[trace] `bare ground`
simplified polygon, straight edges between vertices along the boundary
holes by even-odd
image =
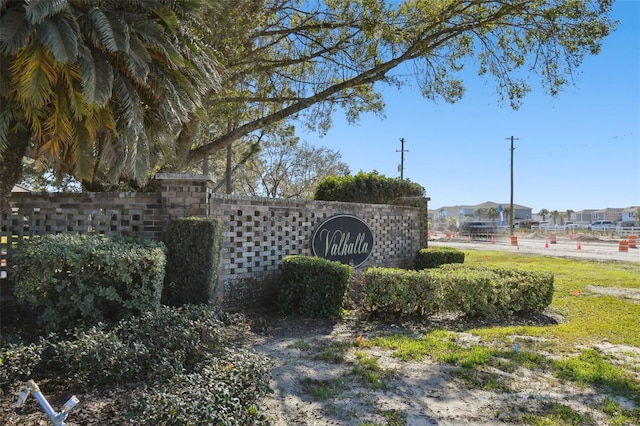
[[[509,372],[488,368],[478,373],[496,378],[502,385],[501,390],[489,391],[471,386],[455,374],[456,367],[446,364],[436,364],[427,360],[406,362],[396,359],[391,352],[376,347],[368,348],[356,346],[360,333],[367,339],[391,333],[418,334],[435,327],[461,330],[482,325],[467,323],[454,318],[435,319],[437,321],[402,323],[362,323],[353,318],[333,323],[325,321],[295,320],[270,317],[265,324],[263,318],[258,319],[257,330],[248,335],[254,349],[272,359],[275,363],[271,385],[275,392],[262,399],[262,406],[274,425],[354,425],[370,424],[445,425],[478,425],[521,424],[521,415],[525,413],[546,413],[554,403],[567,406],[591,420],[589,424],[607,425],[607,419],[600,410],[594,409],[608,396],[591,388],[580,388],[576,385],[563,383],[548,374],[523,368],[518,371]],[[387,390],[373,389],[352,375],[357,350],[375,358],[382,369],[389,372]],[[335,397],[318,401],[304,391],[303,380],[307,378],[318,380],[343,379],[346,387]],[[640,349],[601,342],[592,348],[628,362],[640,364]],[[343,362],[337,364],[315,359],[314,354],[337,342],[353,343],[353,348],[349,350]],[[514,324],[551,324],[561,318],[550,313],[512,320]],[[458,343],[478,343],[472,335],[459,330]],[[527,350],[527,338],[514,337],[519,343],[519,350]],[[617,400],[627,409],[636,408],[631,401]],[[393,423],[394,416],[406,419],[406,423]]]

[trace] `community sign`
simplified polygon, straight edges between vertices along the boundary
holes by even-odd
[[[372,231],[366,223],[356,216],[345,214],[338,214],[327,219],[318,225],[314,232],[312,239],[312,250],[314,255],[320,257],[333,261],[337,261],[357,267],[364,263],[372,252],[374,243]]]

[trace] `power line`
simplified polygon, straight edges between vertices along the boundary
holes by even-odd
[[[404,149],[404,145],[405,141],[404,138],[400,138],[401,146],[401,150],[396,150],[396,152],[400,152],[401,154],[401,162],[399,167],[400,175],[400,179],[403,180],[404,164],[404,153],[409,151]]]
[[[511,164],[510,169],[511,174],[510,183],[510,207],[509,220],[510,236],[513,236],[514,230],[513,221],[514,223],[514,159],[514,140],[519,140],[519,138],[514,138],[514,135],[509,138],[505,139],[510,140],[511,144],[510,151]]]

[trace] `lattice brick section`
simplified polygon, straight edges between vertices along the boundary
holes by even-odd
[[[381,205],[367,205],[347,203],[319,202],[303,200],[274,200],[252,197],[223,196],[213,194],[210,206],[210,216],[221,219],[223,224],[223,250],[220,275],[220,280],[224,285],[220,297],[232,306],[237,298],[257,300],[272,292],[274,284],[269,281],[277,277],[284,257],[288,255],[311,255],[311,239],[315,228],[327,218],[335,214],[354,214],[366,222],[373,232],[375,241],[372,254],[363,266],[391,266],[410,260],[425,243],[422,237],[421,227],[426,225],[421,219],[421,213],[426,221],[424,211],[416,208]]]

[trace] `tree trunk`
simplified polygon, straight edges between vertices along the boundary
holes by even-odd
[[[8,134],[8,145],[4,152],[0,153],[0,212],[11,212],[10,203],[11,192],[15,184],[17,184],[22,176],[22,161],[30,144],[30,136],[28,132],[23,131],[21,132],[12,132]]]

